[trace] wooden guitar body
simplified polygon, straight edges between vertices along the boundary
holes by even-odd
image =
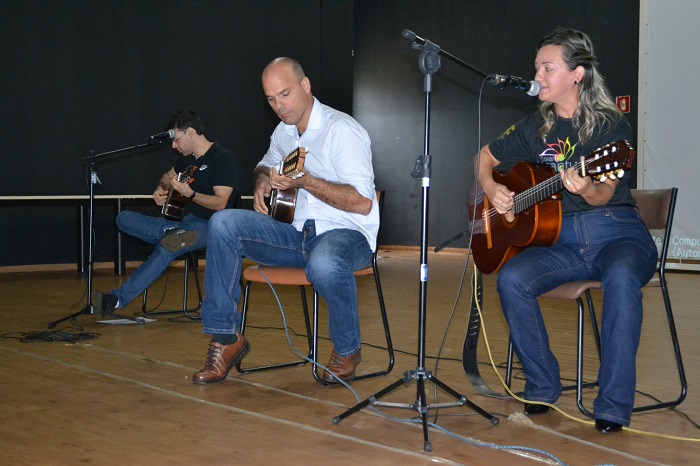
[[[163,204],[161,212],[162,216],[168,220],[179,221],[184,217],[184,210],[189,199],[171,187],[165,203]],[[197,166],[192,166],[186,174],[182,173],[178,174],[178,181],[190,184],[194,181],[193,175],[197,169]]]
[[[298,189],[281,190],[273,189],[271,192],[269,204],[269,215],[280,222],[289,223],[293,221],[297,198]],[[286,156],[279,171],[279,174],[295,179],[303,175],[303,170],[306,154],[306,148],[300,146]]]
[[[169,220],[180,221],[184,216],[184,208],[188,201],[188,199],[173,189],[163,207],[162,212],[163,217]]]
[[[291,223],[293,220],[297,197],[298,189],[291,189],[289,190],[273,190],[270,199],[269,214],[275,219],[284,223]]]
[[[560,173],[555,173],[549,165],[518,162],[504,175],[494,171],[493,176],[494,181],[505,186],[515,193],[513,209],[505,214],[499,214],[478,186],[475,193],[476,199],[471,199],[469,205],[469,218],[473,221],[471,228],[473,236],[472,243],[472,253],[475,264],[480,271],[487,274],[497,271],[506,262],[528,246],[550,246],[558,239],[561,229],[562,210],[560,192],[564,189]],[[619,141],[599,148],[572,167],[582,176],[589,176],[597,181],[623,176],[625,171],[631,169],[635,153],[627,141]]]
[[[472,253],[478,269],[484,273],[489,274],[499,269],[508,260],[528,246],[550,246],[558,239],[561,226],[561,195],[555,195],[532,206],[514,216],[510,222],[505,215],[499,214],[492,215],[489,220],[491,231],[483,232],[484,214],[491,208],[486,197],[477,206],[477,221],[474,225],[474,234],[472,242]],[[494,180],[517,194],[522,192],[551,177],[555,173],[549,165],[538,165],[520,162],[505,175],[494,171]],[[482,232],[476,234],[477,229]]]

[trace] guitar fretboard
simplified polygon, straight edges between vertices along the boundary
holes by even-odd
[[[615,143],[604,147],[596,151],[582,162],[580,161],[574,164],[573,168],[583,176],[590,176],[596,179],[601,179],[608,174],[612,177],[621,176],[625,173],[622,165],[618,160],[604,159],[611,154],[617,152],[619,143]],[[540,202],[561,192],[564,188],[561,174],[557,173],[556,175],[514,196],[514,208],[515,214],[521,213]],[[609,161],[609,163],[605,163],[601,165],[601,161]]]

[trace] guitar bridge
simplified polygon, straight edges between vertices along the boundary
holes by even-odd
[[[488,213],[490,209],[489,206],[488,200],[485,196],[484,201],[484,208],[482,212],[483,229],[485,236],[488,250],[492,248],[492,240],[490,224],[490,217]]]

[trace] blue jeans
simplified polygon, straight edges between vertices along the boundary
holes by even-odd
[[[172,221],[161,217],[154,217],[131,211],[123,211],[117,216],[116,223],[121,231],[147,243],[156,245],[154,251],[142,265],[125,281],[119,289],[109,291],[119,299],[119,308],[123,308],[140,294],[164,272],[173,260],[183,254],[206,247],[208,228],[208,221],[191,214],[187,215],[179,222]],[[171,253],[159,244],[166,231],[172,228],[180,228],[185,230],[197,232],[197,239],[193,245],[181,249],[175,253]]]
[[[603,294],[601,330],[601,362],[598,375],[599,391],[594,403],[594,418],[629,425],[634,403],[636,376],[635,360],[641,332],[642,316],[642,293],[640,288],[648,282],[655,272],[658,254],[656,247],[637,210],[630,207],[600,208],[591,211],[564,214],[560,238],[552,247],[529,247],[503,265],[497,279],[497,286],[502,308],[510,330],[515,351],[521,363],[527,380],[524,395],[528,400],[552,403],[558,399],[562,389],[557,361],[550,349],[546,330],[536,297],[568,281],[593,279],[601,281]]]
[[[357,306],[357,289],[353,271],[367,267],[370,263],[372,251],[365,237],[358,231],[347,229],[336,229],[316,235],[314,220],[307,220],[301,233],[291,225],[274,220],[271,216],[247,210],[224,210],[216,213],[210,220],[205,276],[205,296],[201,314],[204,334],[233,334],[240,328],[241,315],[236,308],[241,296],[240,281],[243,256],[266,266],[303,267],[309,281],[328,305],[328,330],[336,352],[344,356],[351,354],[360,348],[360,333]]]

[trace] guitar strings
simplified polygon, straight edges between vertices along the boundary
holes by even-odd
[[[554,195],[563,189],[563,185],[560,172],[558,174],[514,196],[514,212],[517,214],[540,202],[550,196]],[[583,167],[587,167],[598,159],[590,158],[580,162],[576,162],[573,167],[577,172]],[[500,215],[496,209],[492,207],[487,211],[488,219],[493,219]],[[605,151],[603,155],[607,155]]]
[[[514,195],[514,208],[515,214],[517,214],[546,198],[555,194],[563,189],[563,185],[560,172],[558,174],[550,178],[535,186],[531,187],[520,193]],[[490,220],[500,215],[494,207],[488,209],[488,216]],[[581,161],[573,166],[577,170],[581,167]]]

